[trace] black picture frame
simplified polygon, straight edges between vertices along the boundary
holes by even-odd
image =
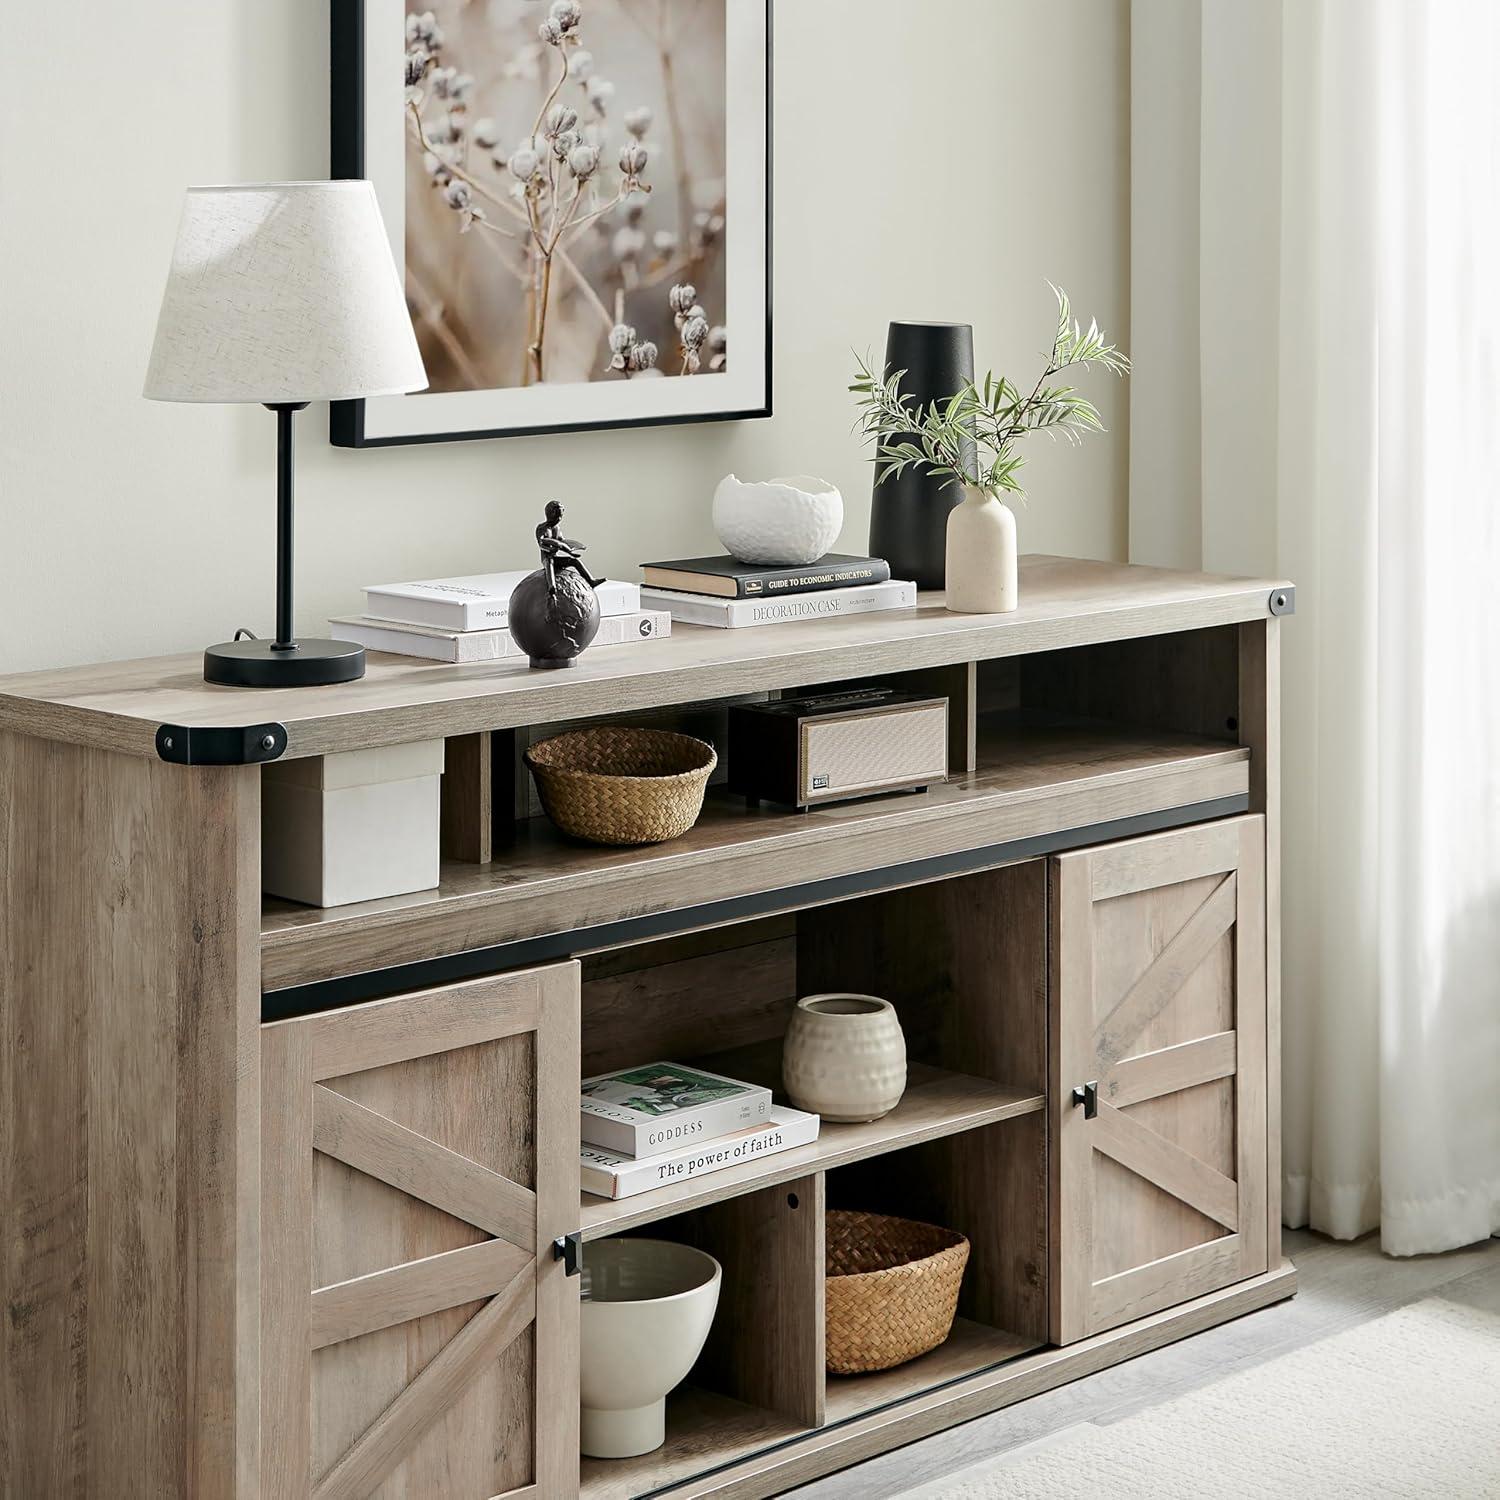
[[[768,418],[773,415],[773,107],[773,0],[765,0],[765,215],[764,236],[765,288],[763,401],[745,409],[576,422],[536,424],[376,436],[367,431],[365,399],[330,402],[330,442],[339,447],[366,448],[656,426]],[[367,37],[369,0],[330,0],[330,176],[335,179],[367,177]],[[749,4],[752,0],[726,0],[732,4]]]

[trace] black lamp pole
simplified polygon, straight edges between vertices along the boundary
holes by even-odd
[[[240,687],[291,687],[338,683],[359,679],[365,672],[365,650],[357,644],[325,639],[295,639],[293,623],[294,463],[293,417],[309,403],[265,403],[277,418],[277,520],[276,561],[277,571],[275,640],[267,641],[252,637],[212,646],[204,652],[204,674],[206,681]]]
[[[293,415],[306,407],[307,403],[279,403],[267,405],[277,416],[277,589],[275,651],[297,650],[297,644],[293,636],[294,444]]]

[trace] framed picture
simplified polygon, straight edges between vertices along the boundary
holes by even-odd
[[[333,403],[331,435],[336,445],[368,446],[770,415],[770,0],[332,0],[332,174],[370,178],[381,205],[429,378],[427,391]]]

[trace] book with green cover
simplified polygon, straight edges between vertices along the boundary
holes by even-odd
[[[770,1090],[705,1070],[665,1061],[632,1067],[582,1081],[580,1134],[583,1141],[639,1159],[766,1122],[770,1108]]]

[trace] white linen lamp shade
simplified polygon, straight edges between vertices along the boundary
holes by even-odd
[[[204,651],[204,675],[208,681],[239,687],[292,687],[352,681],[365,673],[365,653],[356,643],[296,638],[292,629],[293,415],[310,402],[406,393],[426,387],[427,379],[372,184],[361,179],[190,188],[187,193],[145,382],[146,398],[179,402],[252,402],[267,405],[277,417],[277,591],[275,640],[260,640],[249,633]]]
[[[143,393],[150,399],[187,402],[304,402],[404,393],[426,387],[426,376],[372,184],[362,179],[191,188],[187,191]]]

